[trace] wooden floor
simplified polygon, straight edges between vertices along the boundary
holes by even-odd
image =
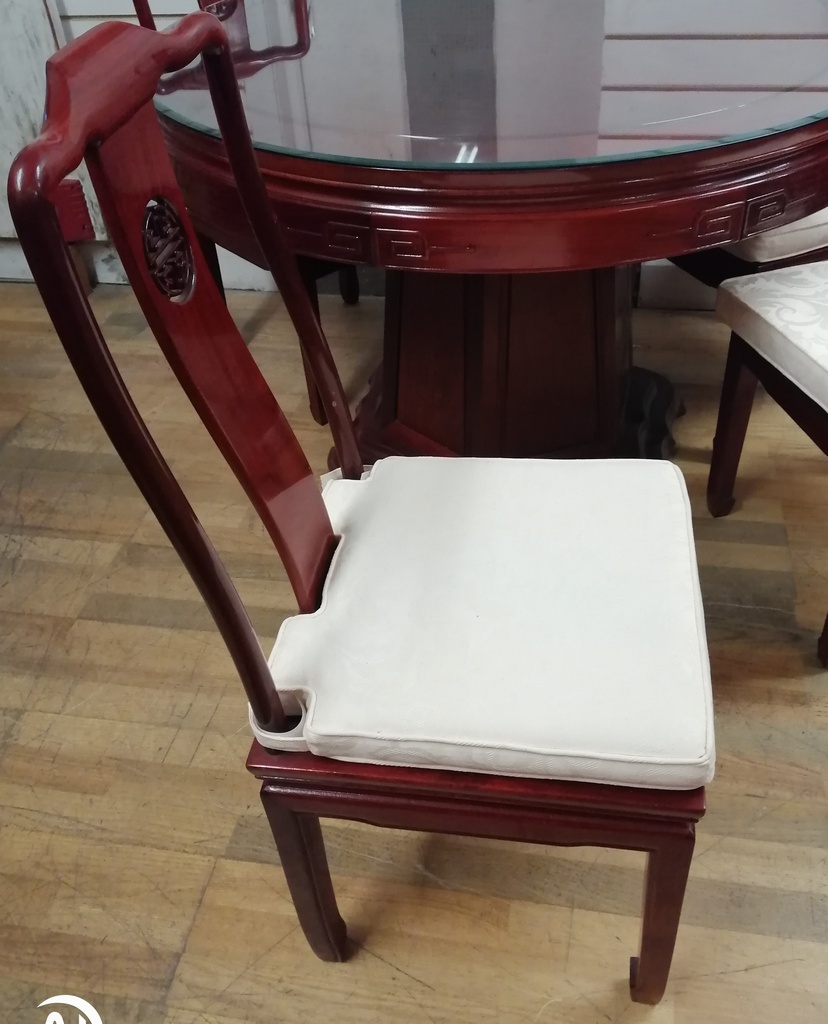
[[[260,807],[256,784],[242,768],[249,740],[243,696],[225,652],[197,596],[87,407],[32,288],[3,284],[0,300],[0,1020],[43,1023],[42,998],[69,992],[91,1001],[107,1024],[239,1024],[388,1022],[541,1024],[613,1021],[822,1024],[828,1019],[828,675],[818,669],[813,649],[828,605],[828,461],[763,397],[753,419],[734,515],[714,523],[704,511],[703,494],[726,337],[708,315],[644,314],[636,322],[640,362],[664,370],[681,385],[688,412],[678,426],[679,458],[693,495],[717,705],[718,772],[702,824],[668,994],[655,1010],[633,1005],[626,994],[628,958],[636,946],[643,857],[600,850],[559,851],[332,824],[327,829],[333,874],[357,952],[344,966],[315,960],[299,931]],[[99,290],[94,301],[129,383],[251,606],[258,631],[268,642],[292,604],[283,574],[234,481],[215,464],[210,444],[156,359],[151,338],[124,290]],[[329,440],[308,418],[295,344],[277,298],[238,293],[229,298],[253,349],[321,472]],[[381,299],[346,308],[333,297],[323,299],[323,319],[354,396],[375,358],[381,327]]]

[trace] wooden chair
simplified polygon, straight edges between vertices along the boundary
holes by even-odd
[[[709,512],[716,517],[727,515],[734,507],[734,485],[757,383],[761,382],[765,389],[818,446],[828,455],[828,262],[818,262],[727,280],[718,289],[717,312],[732,330],[722,390],[707,490]],[[828,668],[828,617],[817,645],[819,661]]]
[[[273,46],[260,50],[252,50],[244,0],[197,0],[197,6],[221,19],[227,32],[237,79],[249,77],[270,64],[301,57],[309,50],[311,38],[307,0],[295,0],[296,44],[289,46]],[[319,312],[317,280],[337,273],[340,296],[346,305],[355,305],[359,302],[360,289],[356,266],[302,255],[296,257],[302,277],[315,311]],[[194,88],[203,89],[206,85],[203,68],[196,67],[184,69],[166,78],[159,90],[167,93],[180,89]],[[326,413],[307,360],[303,356],[303,362],[311,414],[319,425],[327,424]],[[224,293],[217,248],[213,240],[199,231],[198,238],[218,287]],[[148,0],[132,0],[140,26],[155,30],[155,21]]]
[[[49,60],[46,122],[41,136],[18,156],[10,173],[9,199],[18,234],[54,325],[95,411],[196,583],[232,655],[248,699],[254,735],[247,768],[262,781],[261,795],[302,927],[316,955],[333,962],[347,957],[346,928],[337,910],[319,820],[323,815],[385,826],[567,846],[596,845],[643,851],[647,861],[641,945],[630,966],[632,999],[656,1003],[667,981],[706,783],[712,777],[714,749],[709,671],[687,496],[680,472],[669,463],[641,460],[550,461],[391,458],[364,474],[342,389],[319,323],[266,195],[247,130],[225,35],[217,19],[196,12],[167,34],[111,22],[92,30]],[[145,315],[182,387],[245,489],[283,559],[301,613],[285,622],[268,663],[233,584],[132,401],[74,273],[53,207],[54,190],[84,157],[110,230]],[[321,492],[296,439],[226,309],[199,247],[164,146],[151,99],[161,73],[188,64],[200,52],[244,208],[276,280],[325,403],[341,467]]]
[[[240,81],[256,74],[263,68],[281,61],[295,59],[305,56],[310,48],[312,35],[308,0],[296,0],[292,3],[296,32],[296,41],[289,45],[272,45],[259,50],[252,48],[248,24],[245,0],[196,0],[199,8],[219,18],[223,22],[232,54],[236,78]],[[207,84],[203,68],[198,66],[168,75],[159,85],[159,92],[164,93],[183,88],[204,89]],[[156,29],[154,18],[149,6],[149,0],[133,0],[137,18],[142,27]]]
[[[828,208],[784,226],[766,231],[728,246],[715,248],[671,258],[672,262],[704,284],[716,288],[724,281],[735,277],[812,262],[828,258]]]
[[[828,421],[822,404],[813,402],[808,385],[809,370],[800,376],[798,344],[792,337],[794,325],[778,321],[779,311],[786,305],[785,287],[798,276],[789,277],[783,271],[817,264],[828,258],[828,208],[781,227],[766,231],[729,246],[673,257],[671,261],[703,284],[720,289],[716,308],[733,330],[724,380],[708,485],[708,508],[714,517],[726,516],[734,506],[733,488],[757,381],[761,381],[766,389],[824,452],[828,443]],[[772,359],[766,359],[762,340],[778,328],[777,340],[787,338],[793,348],[786,353],[787,341],[774,345]],[[828,617],[818,642],[818,659],[828,668]],[[748,312],[755,300],[765,312]],[[746,342],[739,334],[744,329],[752,340]],[[754,276],[763,275],[761,282],[753,283]],[[738,281],[746,277],[744,288]]]

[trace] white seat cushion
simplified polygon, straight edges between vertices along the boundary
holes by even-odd
[[[725,281],[720,285],[717,298],[717,313],[733,330],[816,402],[828,411],[828,262],[819,262],[745,276]]]
[[[748,262],[764,263],[789,258],[828,246],[828,208],[778,228],[772,229],[724,248],[729,252]]]
[[[387,458],[359,481],[332,480],[323,493],[335,529],[341,536],[318,612],[290,617],[282,626],[270,662],[276,687],[291,713],[302,713],[301,723],[290,735],[263,732],[251,718],[256,737],[269,749],[300,749],[342,760],[671,789],[691,789],[713,777],[714,747],[709,668],[687,493],[679,470],[670,463],[632,460],[557,461],[493,459]]]

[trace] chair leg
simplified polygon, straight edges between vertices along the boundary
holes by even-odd
[[[347,931],[345,923],[339,914],[330,876],[320,823],[317,815],[291,811],[282,805],[263,787],[261,793],[262,800],[272,831],[300,924],[311,947],[318,957],[324,961],[339,962],[346,960]]]
[[[317,424],[324,426],[328,422],[326,413],[307,358],[303,351],[302,356],[303,367],[308,394],[309,406],[312,417]]]
[[[302,360],[308,395],[310,412],[315,422],[324,426],[328,421],[322,400],[311,370],[310,365],[303,351]],[[320,315],[316,277],[311,266],[307,261],[300,259],[298,265],[304,285],[317,319]]]
[[[695,841],[695,831],[693,825],[688,825],[686,834],[677,838],[671,837],[649,852],[645,885],[641,943],[639,956],[631,958],[630,971],[630,985],[631,997],[634,1001],[654,1005],[661,999],[667,983]]]
[[[356,266],[348,265],[342,265],[338,271],[338,281],[340,294],[345,304],[350,305],[354,305],[358,303],[360,295],[359,282]]]
[[[818,641],[817,648],[818,658],[823,667],[828,668],[828,617],[827,615],[823,629]]]
[[[733,489],[757,383],[757,378],[745,363],[741,355],[748,344],[733,333],[730,343],[723,383],[707,489],[707,502],[710,513],[715,517],[727,515],[734,506]]]
[[[221,295],[222,299],[226,299],[217,250],[215,242],[207,236],[197,232],[197,237],[211,275]]]

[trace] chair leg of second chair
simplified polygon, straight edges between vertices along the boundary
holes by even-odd
[[[707,490],[707,502],[710,513],[715,517],[725,516],[732,510],[734,503],[733,490],[758,379],[745,363],[744,354],[749,347],[741,338],[732,334],[727,359],[712,454]]]
[[[343,301],[346,305],[354,305],[359,302],[360,292],[359,280],[356,267],[351,265],[342,265],[337,272],[338,276],[338,284],[341,297]]]
[[[710,513],[715,517],[727,516],[734,506],[734,485],[759,375],[766,390],[792,417],[822,450],[828,454],[825,411],[800,391],[796,385],[769,364],[735,332],[731,337],[725,371],[707,488],[707,503]],[[828,669],[828,616],[817,644],[817,656],[822,665]]]
[[[823,630],[818,640],[817,647],[817,652],[818,658],[823,667],[828,668],[828,615],[826,618]]]
[[[328,422],[326,412],[308,360],[303,351],[301,355],[308,394],[309,407],[312,417],[317,424],[325,426]],[[301,276],[315,314],[318,320],[320,315],[317,282],[317,278],[312,261],[299,258],[297,262]]]
[[[224,286],[221,271],[216,243],[207,236],[197,232],[197,237],[211,275],[223,299],[226,299]]]

